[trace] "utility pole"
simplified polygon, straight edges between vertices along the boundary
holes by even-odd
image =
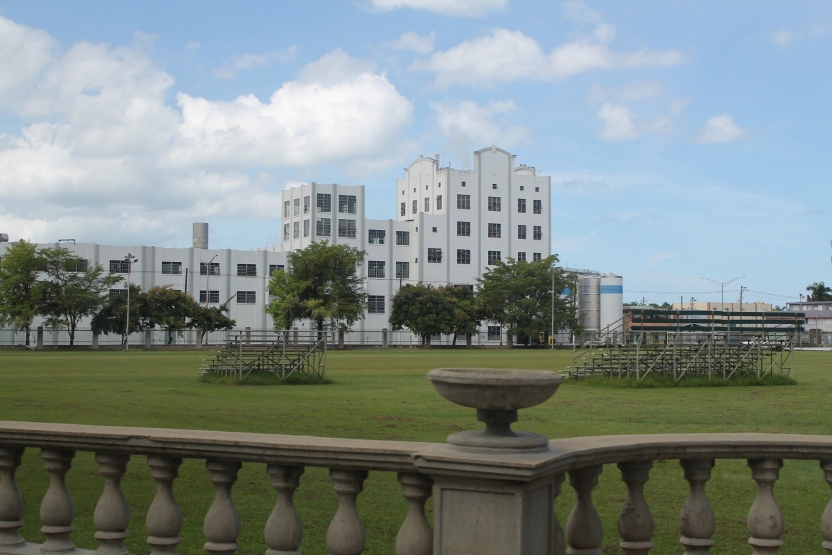
[[[129,350],[129,338],[130,332],[129,328],[130,322],[130,285],[131,281],[130,279],[131,275],[132,263],[139,261],[129,252],[124,259],[127,265],[128,282],[127,293],[126,327],[126,333],[125,350]]]
[[[744,311],[743,310],[743,292],[749,288],[742,286],[741,285],[740,292],[740,312]]]

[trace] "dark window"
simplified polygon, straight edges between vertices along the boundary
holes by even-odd
[[[127,289],[109,289],[109,296],[110,298],[123,296],[126,297],[127,293]]]
[[[533,261],[538,261],[542,260],[542,258],[541,253],[533,253]]]
[[[442,259],[442,249],[436,248],[428,248],[427,259],[428,263],[441,263]]]
[[[200,290],[199,299],[199,303],[219,303],[219,290]]]
[[[488,211],[493,211],[497,212],[501,211],[501,197],[488,197]]]
[[[368,261],[368,278],[385,278],[385,261]]]
[[[466,183],[464,180],[462,183],[461,181],[461,185],[462,187],[466,187]]]
[[[424,197],[424,211],[426,212],[430,211],[430,199],[426,197],[425,199]]]
[[[284,225],[284,240],[287,241],[288,241],[290,237],[289,233],[289,224],[287,223],[285,224]]]
[[[317,193],[317,212],[331,212],[331,195],[323,193]]]
[[[501,238],[501,224],[497,223],[488,223],[488,237],[493,238]]]
[[[269,275],[271,275],[276,271],[285,271],[285,266],[283,265],[271,264],[273,265],[269,265]]]
[[[492,186],[493,189],[497,189],[497,185],[495,182]]]
[[[370,244],[383,245],[385,244],[386,234],[386,230],[378,230],[370,229],[368,232],[368,241]]]
[[[500,326],[488,326],[488,340],[499,340],[501,337],[501,330]]]
[[[356,238],[356,220],[350,220],[338,219],[338,236],[344,238]]]
[[[518,199],[518,213],[526,213],[526,199]]]
[[[396,245],[410,245],[409,231],[396,231]]]
[[[182,262],[168,262],[162,261],[162,275],[182,275]]]
[[[406,203],[404,202],[402,202],[400,208],[400,214],[402,217],[406,215]]]
[[[495,265],[495,263],[501,261],[501,251],[488,251],[487,256],[487,265]]]
[[[518,252],[517,261],[526,261],[526,252]]]
[[[357,203],[355,195],[339,195],[339,213],[346,213],[355,214],[357,211]]]
[[[457,249],[457,264],[471,264],[471,251],[466,249]]]
[[[470,222],[457,221],[457,236],[470,236],[471,230]]]
[[[518,225],[518,239],[526,239],[527,235],[527,231],[526,226],[525,224],[522,224]]]
[[[115,273],[126,274],[130,272],[131,262],[124,260],[110,260],[109,269],[111,273]]]
[[[257,273],[256,267],[257,268],[256,264],[237,264],[237,276],[256,277]]]
[[[396,262],[396,278],[409,279],[409,262]]]
[[[220,263],[211,262],[210,263],[200,262],[200,275],[220,275]],[[209,263],[210,265],[210,272],[209,269]]]
[[[385,314],[385,296],[369,295],[368,298],[368,313],[375,314]]]
[[[542,214],[542,201],[540,200],[534,200],[533,203],[533,213],[536,214]]]
[[[432,227],[432,232],[436,233],[438,229],[437,227]]]
[[[285,201],[284,204],[284,218],[289,217],[290,215],[290,201]]]
[[[80,259],[73,261],[69,261],[67,264],[67,271],[70,272],[78,273],[87,271],[88,267],[88,260],[84,259]],[[180,265],[180,271],[177,273],[181,274],[181,262]]]
[[[303,222],[303,236],[307,238],[310,234],[310,220],[306,218]]]
[[[519,187],[520,191],[524,191],[524,186],[520,185],[522,186]]]
[[[417,200],[413,200],[412,203],[412,214],[416,214],[418,210],[418,202]]]
[[[293,224],[293,238],[295,239],[299,239],[300,237],[300,222],[298,221],[294,221]]]
[[[310,196],[304,196],[303,203],[303,213],[307,215],[310,211],[311,201]]]
[[[539,192],[539,187],[535,187],[535,192]]]
[[[237,291],[237,304],[256,304],[256,291]]]
[[[470,209],[470,195],[457,194],[457,209]]]
[[[329,237],[331,234],[331,222],[330,218],[317,218],[316,223],[316,236]]]
[[[300,203],[301,199],[299,198],[295,198],[297,199],[293,199],[293,209],[294,207],[293,214],[295,216],[299,216],[300,214]]]
[[[436,200],[436,210],[442,210],[442,195],[437,195]]]
[[[542,227],[540,226],[534,226],[533,229],[533,239],[536,240],[541,240],[542,238]]]

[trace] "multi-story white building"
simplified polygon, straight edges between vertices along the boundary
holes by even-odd
[[[115,247],[96,244],[61,244],[109,271],[126,274],[125,256],[130,253],[139,260],[131,267],[130,279],[145,290],[162,284],[186,291],[202,304],[217,305],[234,296],[230,315],[240,328],[270,329],[273,321],[263,310],[268,303],[268,282],[271,271],[285,266],[288,253],[318,241],[351,245],[367,252],[362,270],[369,299],[368,314],[353,327],[357,333],[387,328],[393,295],[405,284],[423,282],[435,285],[464,284],[472,286],[495,261],[511,258],[531,261],[551,255],[551,179],[531,166],[515,164],[515,155],[494,146],[474,152],[473,169],[461,170],[440,166],[438,159],[421,156],[406,168],[404,177],[396,182],[396,220],[378,220],[365,218],[365,187],[310,183],[284,190],[282,197],[282,240],[279,246],[250,251],[208,249],[207,224],[195,224],[193,248]],[[492,326],[482,335],[483,342],[500,341],[499,327]],[[0,243],[0,255],[9,245]]]

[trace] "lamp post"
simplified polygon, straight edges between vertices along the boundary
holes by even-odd
[[[724,289],[725,285],[729,284],[739,279],[745,278],[745,276],[741,276],[736,278],[735,278],[725,282],[718,282],[709,278],[702,277],[702,279],[712,282],[721,287],[721,310],[724,311]]]
[[[124,260],[127,265],[128,283],[127,292],[126,331],[125,350],[129,350],[129,338],[130,330],[129,332],[130,316],[130,285],[131,281],[130,278],[132,266],[132,263],[138,262],[138,259],[133,256],[132,253],[128,253]]]

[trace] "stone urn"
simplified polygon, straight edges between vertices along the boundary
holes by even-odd
[[[484,430],[458,432],[448,436],[448,443],[459,448],[479,450],[521,450],[525,452],[545,451],[548,447],[548,438],[540,434],[528,432],[514,432],[510,425],[518,420],[518,410],[538,405],[549,399],[556,391],[563,380],[562,376],[555,372],[506,369],[461,368],[443,368],[430,371],[427,376],[439,394],[453,403],[478,410],[476,419],[486,424]]]

